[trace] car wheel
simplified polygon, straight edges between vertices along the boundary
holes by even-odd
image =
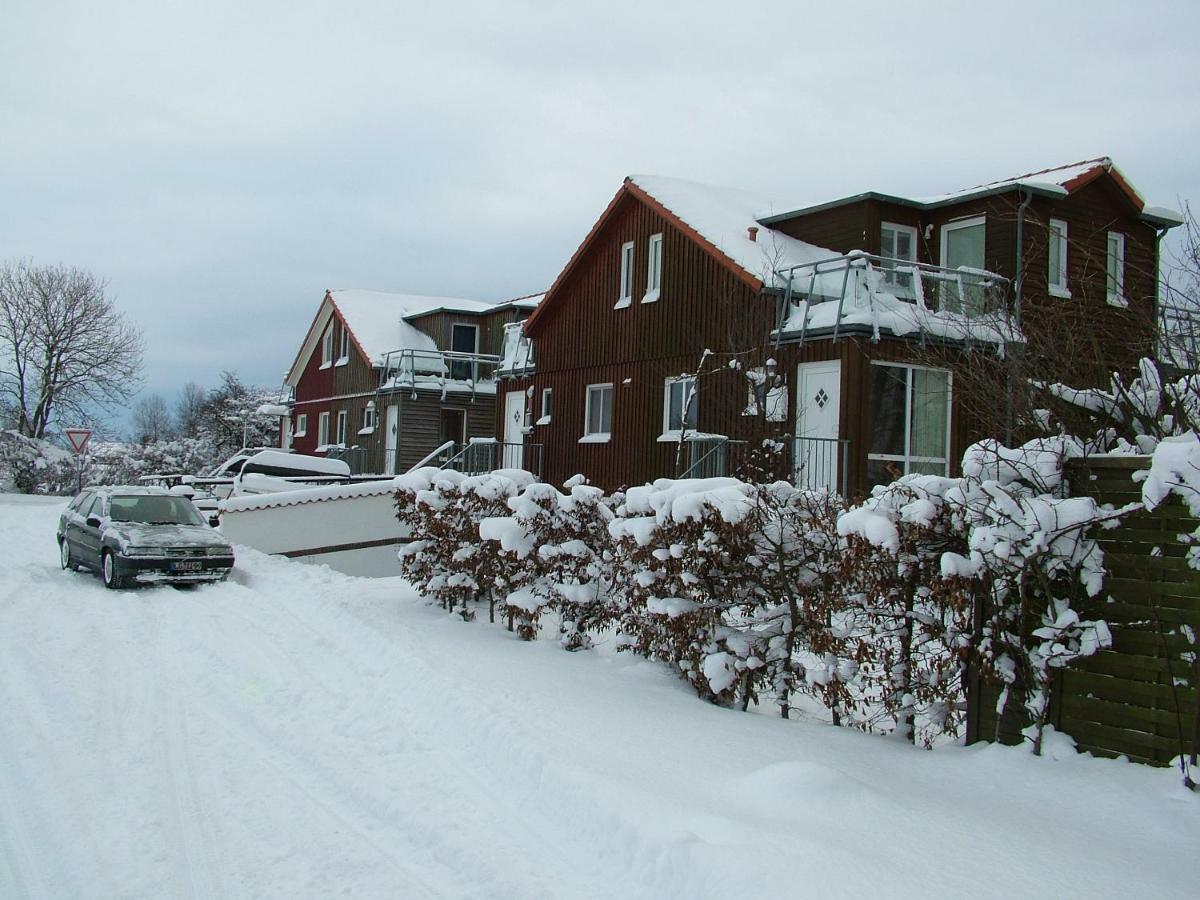
[[[64,537],[60,543],[60,563],[63,570],[72,571],[76,568],[72,555],[68,539]]]
[[[103,554],[102,565],[102,574],[104,583],[106,588],[113,590],[122,589],[125,585],[124,579],[118,573],[117,568],[113,554],[106,549]]]

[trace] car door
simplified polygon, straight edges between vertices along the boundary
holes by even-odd
[[[78,558],[79,554],[79,524],[82,520],[81,513],[92,503],[93,491],[85,490],[71,502],[61,516],[61,535],[63,540],[68,543],[73,554]]]
[[[82,563],[99,568],[101,555],[101,528],[92,522],[103,519],[105,512],[105,498],[101,496],[96,496],[90,505],[86,507],[78,523],[78,536],[79,558]]]

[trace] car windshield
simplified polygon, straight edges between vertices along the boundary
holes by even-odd
[[[184,498],[176,496],[144,495],[130,495],[128,496],[115,496],[110,499],[110,517],[113,521],[124,522],[139,522],[151,524],[168,524],[201,525],[204,521],[192,503]]]

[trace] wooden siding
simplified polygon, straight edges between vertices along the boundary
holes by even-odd
[[[442,433],[442,409],[464,410],[467,437],[488,437],[494,433],[496,400],[492,393],[478,393],[473,400],[469,394],[448,394],[444,400],[438,391],[417,391],[415,398],[411,390],[380,395],[381,421],[386,426],[386,407],[396,401],[399,406],[399,441],[397,459],[397,472],[403,472],[420,461],[447,439],[457,439],[457,436],[444,437]],[[379,444],[380,463],[378,471],[383,471],[383,442]],[[382,427],[376,431],[381,435],[386,429]]]
[[[449,350],[452,346],[453,324],[473,325],[479,329],[478,353],[500,355],[503,349],[504,325],[523,320],[528,314],[528,310],[512,307],[506,307],[486,314],[476,314],[445,311],[412,318],[409,322],[419,330],[433,338],[439,348]]]
[[[800,240],[840,253],[845,253],[855,249],[864,249],[870,252],[878,252],[878,218],[873,229],[870,224],[870,202],[864,200],[820,211],[775,223],[771,227]]]

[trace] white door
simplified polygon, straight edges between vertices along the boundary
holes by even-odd
[[[524,415],[526,395],[524,391],[511,391],[505,393],[505,414],[503,436],[504,441],[502,466],[506,468],[521,468],[523,464]]]
[[[398,426],[398,405],[393,404],[387,407],[386,418],[386,426],[384,435],[385,445],[385,474],[392,475],[397,474]]]
[[[797,376],[797,419],[794,452],[795,480],[798,487],[808,489],[826,488],[835,491],[839,490],[840,446],[838,442],[840,421],[840,390],[841,380],[840,361],[800,364]]]

